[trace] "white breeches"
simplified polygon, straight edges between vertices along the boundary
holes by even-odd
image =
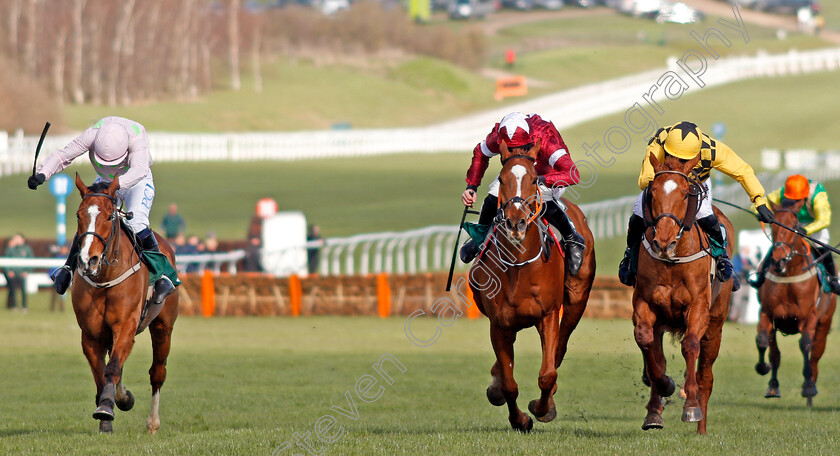
[[[713,214],[712,199],[711,179],[708,179],[702,184],[705,189],[705,195],[701,202],[696,218],[699,219]],[[644,192],[641,192],[633,206],[633,213],[640,217],[644,217],[642,209],[643,199]]]
[[[151,171],[149,171],[145,177],[136,184],[130,188],[120,189],[117,192],[117,196],[124,201],[125,207],[125,211],[133,213],[133,218],[127,222],[134,232],[138,233],[144,229],[148,228],[150,224],[149,217],[155,195],[155,188]],[[103,181],[102,177],[97,177],[95,182]]]

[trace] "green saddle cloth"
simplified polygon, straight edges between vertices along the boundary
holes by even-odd
[[[174,268],[163,253],[151,251],[143,251],[142,254],[143,260],[149,270],[149,283],[150,285],[154,283],[163,276],[165,276],[176,286],[180,285],[181,283]]]
[[[481,245],[484,241],[492,225],[479,224],[477,223],[465,222],[463,228],[476,244]]]

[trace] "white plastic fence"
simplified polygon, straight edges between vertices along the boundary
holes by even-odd
[[[630,109],[634,103],[644,103],[642,96],[648,94],[662,75],[671,70],[689,84],[689,92],[701,89],[677,64],[676,57],[668,60],[667,67],[576,88],[434,125],[414,128],[256,133],[183,134],[150,132],[150,145],[155,161],[258,160],[292,160],[415,152],[429,153],[471,149],[506,113],[513,111],[536,112],[553,121],[560,130],[591,120]],[[840,47],[803,52],[791,51],[785,54],[771,55],[763,53],[753,56],[722,58],[717,61],[708,59],[708,67],[700,77],[706,87],[720,85],[739,80],[837,70],[840,66]],[[21,134],[9,136],[0,131],[0,176],[22,173],[32,169],[32,159],[38,137],[26,137]],[[73,140],[73,135],[49,135],[45,141],[42,155],[46,155]]]

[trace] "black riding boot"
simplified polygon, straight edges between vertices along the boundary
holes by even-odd
[[[634,286],[636,277],[632,270],[631,259],[632,252],[638,248],[645,230],[646,226],[643,218],[636,215],[632,214],[628,223],[627,245],[624,256],[619,265],[619,279],[622,284],[629,286]]]
[[[725,247],[723,233],[718,218],[713,214],[697,220],[697,224],[708,234],[711,242],[717,244],[721,249],[720,255],[716,257],[717,265],[717,274],[720,281],[725,282],[729,280],[733,277],[734,268],[726,252],[723,248]],[[740,287],[736,280],[733,284],[733,292]]]
[[[485,225],[491,225],[498,209],[498,197],[488,194],[484,201],[479,215],[478,224]],[[481,247],[470,238],[460,249],[460,257],[463,263],[470,263],[478,254]]]
[[[764,258],[759,265],[754,277],[748,278],[748,282],[750,286],[756,289],[760,288],[765,281],[766,277],[766,273],[770,267],[771,261],[772,249],[767,252]]]
[[[822,261],[828,275],[828,280],[832,293],[840,295],[840,284],[837,277],[835,264],[831,252],[824,248],[816,247],[818,255],[824,255]]]
[[[80,249],[78,234],[76,234],[73,239],[68,257],[65,263],[66,264],[52,273],[51,278],[54,282],[54,288],[59,295],[64,295],[66,291],[70,286],[76,264],[76,260]]]
[[[563,238],[564,249],[566,256],[566,267],[569,273],[573,276],[577,275],[582,264],[585,247],[585,239],[575,229],[574,225],[565,212],[556,202],[548,202],[546,205],[546,211],[545,216],[548,221],[559,230]]]
[[[163,275],[154,283],[153,298],[153,303],[159,306],[168,295],[175,291],[175,286],[168,277]],[[140,241],[141,248],[145,251],[152,251],[160,254],[159,245],[153,233],[148,228],[141,231],[137,234]]]

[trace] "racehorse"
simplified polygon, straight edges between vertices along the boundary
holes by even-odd
[[[705,249],[709,239],[698,226],[691,232],[702,197],[702,186],[690,173],[701,157],[685,161],[669,155],[662,164],[652,153],[649,158],[656,175],[646,191],[644,210],[647,227],[639,254],[637,279],[633,295],[633,318],[635,339],[642,352],[645,366],[643,380],[651,389],[650,399],[646,407],[648,412],[641,429],[658,429],[664,427],[661,414],[664,406],[662,398],[670,396],[675,392],[675,383],[666,373],[666,362],[662,346],[664,331],[681,338],[682,353],[686,363],[685,391],[686,397],[682,417],[683,422],[698,422],[697,434],[706,434],[707,406],[713,385],[712,366],[719,353],[723,323],[727,317],[733,282],[710,281],[710,276],[715,270],[711,257]],[[713,209],[725,229],[728,238],[734,232],[731,223],[718,209]],[[727,251],[731,256],[734,242],[728,242]]]
[[[493,226],[493,233],[486,239],[484,249],[470,270],[470,285],[478,308],[490,320],[490,334],[496,360],[491,369],[492,380],[487,390],[488,401],[495,406],[508,405],[511,427],[526,433],[533,428],[533,419],[517,407],[518,386],[513,376],[514,346],[517,331],[534,325],[541,336],[542,360],[538,381],[541,392],[539,399],[530,402],[528,409],[540,422],[550,422],[557,414],[553,398],[556,388],[557,370],[565,355],[569,337],[579,322],[587,303],[595,272],[593,237],[579,208],[564,199],[568,214],[579,232],[584,236],[586,245],[583,264],[576,277],[566,274],[563,254],[552,243],[559,245],[540,216],[543,204],[534,164],[540,145],[538,141],[526,155],[513,155],[504,143],[500,144],[503,167],[499,176],[499,211]]]
[[[82,334],[82,348],[91,368],[96,386],[96,409],[92,417],[100,421],[100,432],[113,432],[114,404],[125,412],[134,406],[134,395],[123,386],[122,375],[123,366],[133,347],[135,336],[142,324],[148,324],[152,342],[153,360],[149,373],[152,390],[151,410],[147,422],[147,430],[154,435],[160,426],[159,409],[160,390],[166,378],[166,362],[170,349],[171,334],[178,312],[178,293],[173,293],[166,298],[158,315],[150,322],[141,320],[145,301],[150,298],[148,269],[135,249],[131,240],[121,226],[122,213],[119,208],[116,193],[120,181],[116,177],[111,183],[99,182],[87,188],[77,172],[75,182],[81,196],[81,201],[77,214],[80,251],[72,285],[72,303]],[[174,266],[174,252],[164,238],[157,236],[160,248]],[[109,356],[105,363],[106,352]]]
[[[773,224],[772,229],[772,256],[764,260],[771,262],[765,281],[757,291],[761,307],[756,343],[760,359],[754,368],[762,376],[773,370],[765,398],[781,397],[777,373],[780,363],[780,354],[776,337],[777,330],[786,335],[801,333],[799,345],[804,359],[803,373],[804,379],[801,395],[806,398],[808,407],[812,405],[812,399],[817,393],[816,383],[818,372],[818,363],[825,350],[829,329],[836,306],[836,295],[821,290],[816,264],[812,263],[811,248],[800,235]],[[805,200],[801,200],[793,204],[772,205],[776,220],[787,226],[797,226],[797,215]],[[770,346],[770,366],[764,360],[765,350]]]

